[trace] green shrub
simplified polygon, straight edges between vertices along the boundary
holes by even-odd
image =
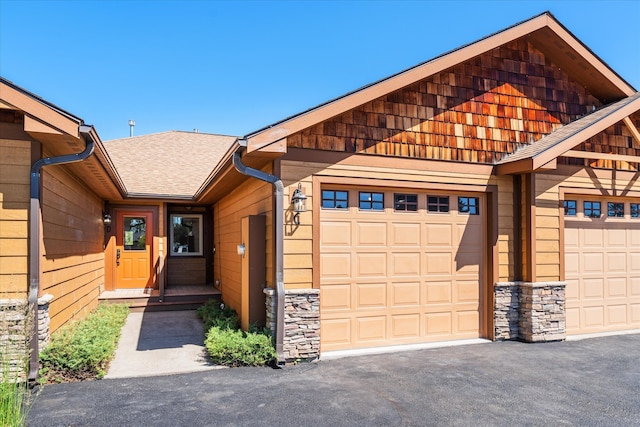
[[[50,344],[40,353],[41,374],[46,382],[55,382],[78,381],[104,377],[109,363],[113,357],[121,331],[129,311],[127,305],[101,304],[83,320],[75,322],[61,329],[52,335]]]
[[[232,367],[239,366],[262,366],[274,363],[276,358],[276,354],[271,341],[270,331],[265,328],[259,328],[255,325],[250,325],[248,333],[240,330],[240,324],[238,315],[234,310],[215,300],[211,300],[197,310],[198,316],[203,320],[206,333],[205,345],[213,363]]]
[[[259,333],[254,333],[244,332],[240,330],[222,329],[217,327],[213,327],[208,331],[205,345],[211,358],[214,363],[232,367],[241,366],[262,366],[271,364],[275,361],[276,355],[269,336]]]
[[[234,330],[239,329],[240,321],[236,312],[232,308],[228,307],[216,300],[210,300],[206,303],[197,309],[196,314],[203,320],[204,326],[204,330],[207,331],[213,327],[217,327],[224,330],[226,329],[230,329]]]

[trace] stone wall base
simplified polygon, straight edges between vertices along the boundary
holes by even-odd
[[[517,339],[529,342],[538,342],[557,341],[566,339],[565,292],[566,282],[501,282],[494,285],[494,336],[496,340],[504,340]]]
[[[320,345],[320,324],[319,301],[319,290],[314,289],[285,290],[284,325],[284,331],[283,350],[286,363],[295,363],[299,361],[313,361],[319,357]],[[268,288],[263,291],[266,295],[266,325],[275,337],[276,319],[276,305],[275,290]]]
[[[30,342],[33,331],[33,316],[27,300],[13,299],[0,299],[0,373],[3,379],[26,381],[27,370],[31,348]],[[48,343],[50,338],[49,329],[50,318],[49,313],[49,304],[54,297],[50,295],[46,295],[38,299],[38,330],[39,350],[43,349]]]

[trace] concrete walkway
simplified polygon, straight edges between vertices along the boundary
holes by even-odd
[[[188,311],[136,312],[130,313],[123,328],[114,360],[111,363],[106,378],[129,378],[195,372],[221,368],[211,364],[207,359],[206,350],[203,344],[204,335],[202,322],[196,315],[194,310]]]

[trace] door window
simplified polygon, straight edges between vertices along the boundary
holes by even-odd
[[[133,217],[123,216],[123,234],[124,250],[127,251],[146,250],[146,219],[143,217]]]

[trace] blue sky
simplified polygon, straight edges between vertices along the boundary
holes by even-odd
[[[640,91],[640,0],[614,1],[313,1],[116,1],[36,1],[0,0],[0,75],[94,125],[103,140],[129,136],[128,119],[136,120],[135,135],[176,130],[242,135],[505,28],[549,9],[563,24],[633,86]]]

